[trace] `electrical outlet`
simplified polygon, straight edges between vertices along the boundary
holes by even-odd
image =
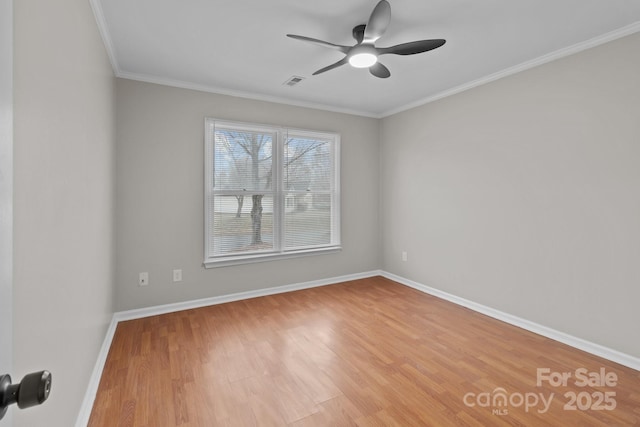
[[[147,272],[142,272],[140,273],[139,274],[139,280],[138,285],[141,286],[145,286],[149,285],[149,273]]]
[[[182,270],[180,269],[174,269],[173,272],[173,282],[181,282],[182,280]]]
[[[408,255],[406,251],[402,251],[402,261],[406,262],[408,259]]]

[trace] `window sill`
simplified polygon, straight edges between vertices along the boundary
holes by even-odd
[[[204,260],[204,267],[207,269],[252,263],[286,259],[317,255],[321,255],[340,252],[342,250],[341,246],[333,246],[331,247],[310,249],[292,252],[244,255],[238,256],[230,256],[215,258],[209,258]]]

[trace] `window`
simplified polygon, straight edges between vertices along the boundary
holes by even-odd
[[[205,267],[211,267],[340,250],[339,199],[339,138],[338,134],[223,121],[207,118],[205,122]]]

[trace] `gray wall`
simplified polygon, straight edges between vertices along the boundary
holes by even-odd
[[[372,270],[379,267],[378,197],[379,122],[374,119],[200,92],[122,79],[117,79],[117,143],[116,262],[117,310],[124,310],[303,282]],[[339,253],[204,270],[203,264],[203,174],[204,120],[206,116],[218,118],[341,133],[341,182],[342,242],[343,250]],[[149,272],[150,286],[138,288],[138,272]],[[175,267],[183,269],[183,282],[172,283],[172,271]]]
[[[425,106],[379,120],[121,80],[115,82],[87,0],[23,0],[15,3],[14,314],[14,377],[45,367],[54,373],[54,391],[46,405],[27,411],[16,411],[15,426],[70,426],[75,420],[112,311],[163,304],[368,271],[379,268],[639,357],[638,330],[640,235],[640,126],[637,119],[640,107],[639,34]],[[203,120],[205,116],[339,132],[342,136],[342,253],[205,270],[202,266]],[[150,271],[150,287],[137,287],[139,271]],[[184,282],[171,284],[171,269],[183,268]],[[400,260],[403,249],[410,255],[407,263]]]
[[[381,137],[381,209],[383,268],[392,273],[635,356],[640,357],[640,267],[640,34],[636,34],[468,91],[383,119]],[[408,262],[401,262],[402,250],[408,252]]]
[[[14,166],[14,376],[18,379],[29,372],[48,368],[54,376],[51,397],[44,405],[22,411],[14,410],[14,426],[43,426],[68,427],[74,424],[113,311],[114,167],[114,135],[115,121],[114,78],[88,0],[21,0],[15,2],[14,113],[15,149]]]

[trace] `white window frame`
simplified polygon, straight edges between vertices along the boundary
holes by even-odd
[[[257,262],[337,252],[341,250],[340,207],[340,135],[336,133],[288,128],[284,127],[223,120],[212,118],[205,118],[204,213],[204,267],[210,268]],[[272,165],[273,177],[273,188],[267,192],[273,194],[273,250],[218,255],[214,255],[213,246],[214,237],[213,230],[213,199],[216,194],[233,195],[234,192],[214,190],[215,140],[215,126],[262,132],[274,133],[277,137],[272,143],[273,161]],[[284,239],[285,193],[291,192],[284,188],[283,177],[284,145],[289,134],[332,141],[333,149],[333,169],[331,196],[332,210],[331,221],[331,242],[326,245],[284,249]]]

